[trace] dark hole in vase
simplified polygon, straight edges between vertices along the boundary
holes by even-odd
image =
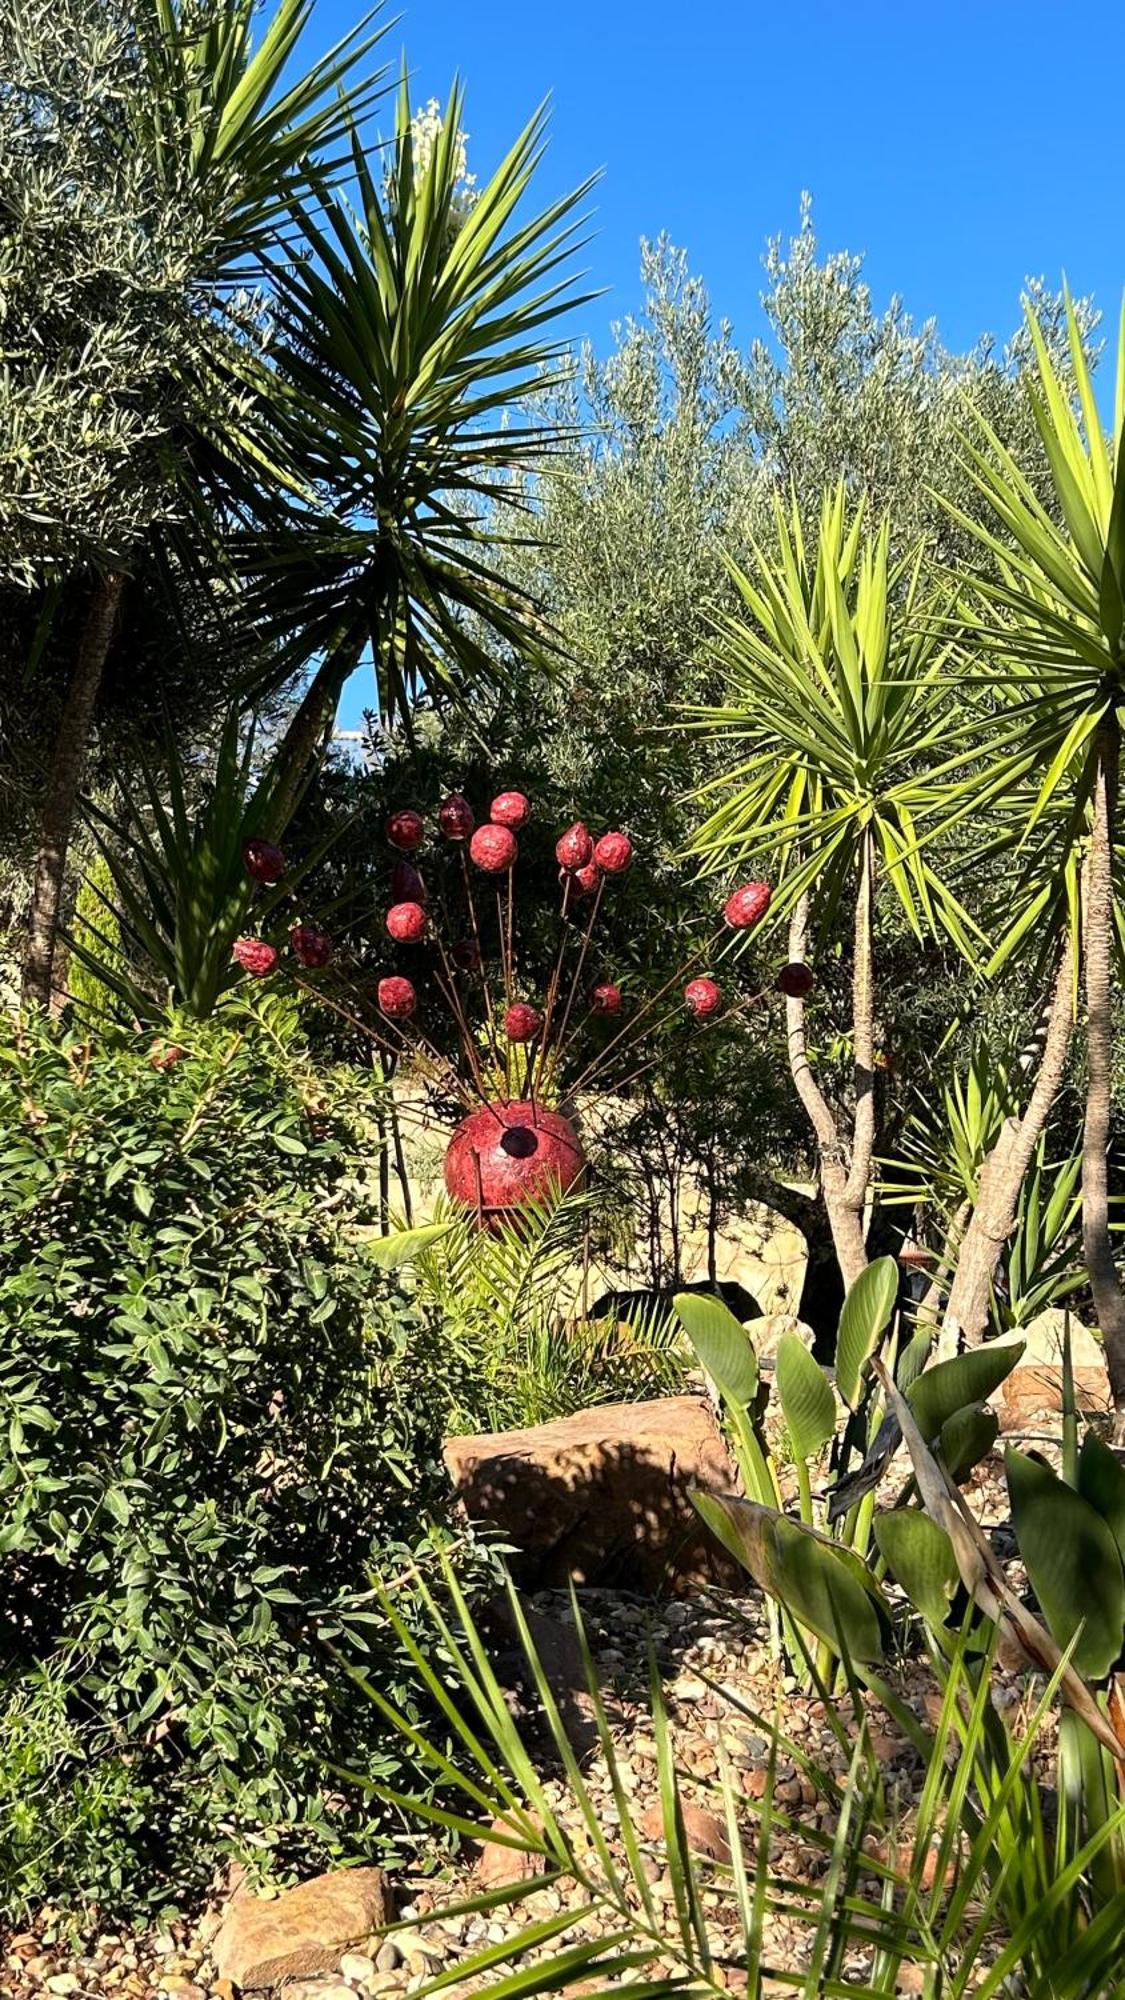
[[[531,1157],[538,1149],[539,1142],[538,1135],[529,1127],[521,1125],[507,1128],[500,1140],[500,1148],[512,1158],[521,1160]]]

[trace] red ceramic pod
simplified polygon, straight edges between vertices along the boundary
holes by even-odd
[[[461,793],[455,793],[446,798],[439,807],[438,814],[439,828],[446,839],[453,841],[466,841],[472,833],[475,823],[475,817],[467,799]]]
[[[416,942],[424,936],[427,924],[426,913],[421,904],[411,901],[405,901],[391,906],[386,915],[385,926],[389,936],[400,942]]]
[[[377,1001],[380,1011],[390,1019],[406,1019],[413,1014],[417,1004],[415,990],[411,982],[404,977],[395,975],[379,979],[377,990]]]
[[[413,852],[421,845],[425,832],[424,821],[415,809],[403,808],[391,814],[386,823],[386,835],[392,845],[404,852]]]
[[[753,881],[738,887],[728,898],[724,906],[724,919],[731,928],[750,928],[757,924],[768,909],[772,894],[771,885],[764,881]]]
[[[583,822],[576,822],[562,834],[556,844],[555,853],[560,867],[571,874],[585,867],[593,860],[594,845],[591,835]]]
[[[615,875],[625,872],[631,863],[633,852],[632,841],[621,831],[610,831],[601,836],[594,845],[593,857],[598,867],[604,874]]]
[[[232,947],[232,960],[254,977],[265,977],[275,969],[278,961],[278,953],[274,946],[263,940],[248,938],[236,940]]]
[[[528,1003],[516,1002],[507,1009],[505,1020],[505,1032],[508,1040],[513,1043],[522,1044],[532,1041],[539,1033],[542,1026],[542,1018],[538,1009]]]
[[[254,881],[267,886],[273,886],[285,875],[287,866],[284,854],[274,843],[264,839],[252,838],[242,842],[242,859],[247,875]]]
[[[299,924],[292,928],[289,935],[290,946],[299,963],[307,969],[322,969],[330,963],[333,955],[333,944],[327,933],[315,926]]]
[[[713,1017],[718,1011],[722,1002],[721,991],[716,982],[708,977],[699,977],[689,981],[684,990],[684,1001],[689,1011],[698,1019],[707,1019]]]
[[[492,822],[518,832],[530,820],[531,806],[527,796],[516,790],[508,790],[497,795],[490,807],[490,818]]]
[[[470,858],[477,867],[489,874],[506,873],[513,867],[518,857],[518,841],[508,827],[489,823],[479,828],[473,833],[469,845]]]

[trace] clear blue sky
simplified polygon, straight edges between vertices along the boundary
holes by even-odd
[[[600,169],[594,237],[586,256],[593,283],[608,290],[574,326],[604,348],[610,322],[638,305],[638,239],[665,231],[683,248],[742,344],[760,331],[761,254],[768,236],[795,231],[801,190],[810,190],[821,246],[866,253],[866,273],[878,305],[898,291],[917,320],[935,316],[948,346],[967,346],[983,331],[1007,334],[1018,320],[1021,283],[1030,273],[1093,295],[1114,322],[1125,282],[1121,83],[1125,70],[1125,9],[1120,0],[861,0],[854,6],[828,0],[708,0],[571,0],[564,8],[514,0],[408,0],[384,45],[396,65],[406,49],[416,103],[444,95],[455,71],[466,83],[470,168],[486,174],[542,97],[552,97],[552,139],[540,186],[546,198]],[[310,40],[334,41],[361,11],[355,0],[318,0]],[[364,693],[361,682],[349,692],[340,721],[355,724]]]

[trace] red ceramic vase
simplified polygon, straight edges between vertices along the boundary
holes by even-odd
[[[453,1199],[490,1217],[516,1209],[526,1200],[546,1197],[556,1183],[564,1192],[581,1181],[587,1164],[575,1127],[560,1113],[532,1101],[481,1105],[457,1126],[446,1153],[444,1171],[445,1186]]]

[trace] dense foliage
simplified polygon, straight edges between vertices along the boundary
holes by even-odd
[[[87,1893],[183,1897],[220,1849],[246,1833],[285,1854],[300,1829],[303,1854],[348,1852],[357,1824],[329,1804],[327,1763],[358,1738],[345,1682],[321,1650],[359,1611],[369,1563],[391,1564],[425,1536],[425,1516],[441,1490],[436,1464],[450,1374],[420,1316],[355,1254],[354,1228],[369,1217],[365,1151],[372,1098],[307,1069],[293,1008],[277,1000],[162,1035],[94,1044],[32,1025],[6,1031],[0,1054],[0,1242],[0,1455],[3,1672],[11,1703],[12,1757],[55,1715],[58,1764],[22,1785],[25,1819],[41,1793],[45,1823],[6,1832],[15,1896],[77,1877]],[[51,1819],[73,1787],[73,1827],[56,1846]]]

